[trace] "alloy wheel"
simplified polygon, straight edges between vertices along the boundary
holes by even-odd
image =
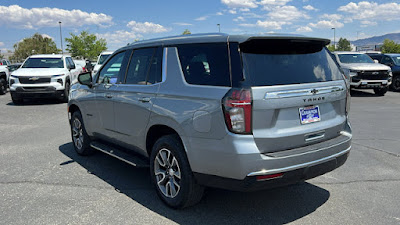
[[[83,145],[84,136],[83,135],[83,130],[81,121],[77,118],[75,118],[73,122],[72,130],[72,134],[75,147],[79,149],[82,149]]]
[[[160,149],[157,154],[154,161],[154,172],[159,190],[160,190],[165,197],[173,198],[177,196],[180,190],[181,184],[181,174],[180,167],[178,161],[171,151],[165,148]]]

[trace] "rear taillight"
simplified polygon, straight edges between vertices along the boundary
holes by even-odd
[[[223,108],[225,119],[226,124],[229,130],[234,133],[243,134],[252,134],[252,95],[250,89],[231,89],[225,96],[222,101]]]
[[[346,114],[347,116],[350,110],[350,105],[351,99],[350,88],[347,88],[346,97]]]

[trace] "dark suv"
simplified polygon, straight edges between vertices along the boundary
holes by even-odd
[[[343,74],[325,47],[330,40],[295,36],[247,36],[218,34],[192,35],[157,39],[139,42],[119,49],[111,55],[93,78],[89,73],[80,75],[78,79],[80,83],[72,87],[68,106],[72,137],[75,149],[80,155],[86,155],[98,150],[136,166],[149,166],[152,180],[159,196],[168,205],[175,208],[182,208],[196,203],[201,199],[205,186],[217,187],[242,191],[252,191],[286,185],[321,175],[343,165],[350,151],[352,134],[348,119],[350,96]]]
[[[373,59],[378,61],[379,63],[384,64],[390,67],[392,71],[393,77],[391,86],[390,86],[392,90],[399,91],[400,91],[400,54],[383,54],[369,53],[365,53],[367,54]]]

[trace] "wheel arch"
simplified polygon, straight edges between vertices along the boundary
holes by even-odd
[[[156,141],[161,137],[167,135],[177,135],[177,136],[185,150],[186,149],[182,139],[178,132],[174,129],[169,126],[161,124],[154,124],[148,129],[146,137],[146,150],[148,155],[150,156],[151,152],[152,149]]]

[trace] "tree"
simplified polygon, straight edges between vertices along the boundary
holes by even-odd
[[[82,31],[79,35],[75,35],[71,33],[70,32],[71,38],[64,38],[67,43],[67,51],[69,51],[72,57],[79,57],[85,59],[92,59],[90,60],[96,59],[97,56],[103,51],[107,50],[107,45],[106,40],[102,38],[98,39],[97,39],[96,35],[90,33],[86,31]]]
[[[339,51],[351,51],[352,49],[349,41],[345,38],[340,38],[337,44],[337,46],[336,50]]]
[[[328,45],[327,47],[329,51],[334,52],[335,50],[335,48],[333,44],[332,45]]]
[[[182,34],[183,35],[187,35],[191,34],[190,30],[187,29],[186,28]]]
[[[52,39],[48,37],[44,37],[44,36],[38,33],[35,33],[32,37],[26,38],[25,38],[21,41],[15,44],[14,45],[14,54],[10,59],[12,60],[21,61],[25,59],[29,56],[35,54],[46,54],[59,53],[60,51],[61,50],[57,49],[56,44]]]
[[[394,41],[389,39],[385,39],[381,48],[382,53],[400,53],[400,44],[395,43]]]

